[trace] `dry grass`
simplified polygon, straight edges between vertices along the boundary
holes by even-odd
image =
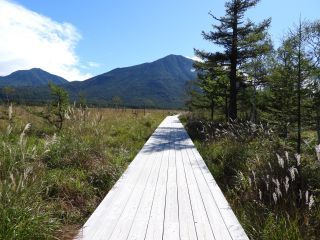
[[[44,109],[40,107],[12,106],[12,113],[8,106],[0,106],[0,210],[0,239],[71,239],[79,227],[83,224],[125,169],[164,117],[169,111],[157,110],[147,110],[145,114],[143,110],[121,109],[85,109],[70,107],[67,114],[67,119],[62,130],[58,131],[41,117],[40,112]]]
[[[295,154],[294,149],[295,145],[293,140],[280,138],[269,126],[258,125],[247,122],[221,123],[192,119],[185,119],[187,130],[194,139],[198,149],[228,200],[247,233],[251,239],[275,240],[290,239],[317,239],[320,234],[320,164],[315,149],[316,141],[314,131],[304,132],[303,154],[299,155]]]

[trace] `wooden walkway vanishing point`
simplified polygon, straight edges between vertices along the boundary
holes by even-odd
[[[134,240],[154,239],[175,240],[198,239],[217,240],[234,239],[232,240],[248,239],[242,227],[239,223],[221,191],[177,116],[168,116],[159,126],[129,166],[126,171],[110,191],[79,232],[77,239],[94,240]]]

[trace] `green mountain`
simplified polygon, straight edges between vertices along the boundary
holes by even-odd
[[[146,63],[134,66],[122,68],[118,68],[106,73],[102,74],[81,82],[68,82],[62,85],[69,92],[71,101],[77,101],[80,93],[85,95],[88,103],[94,105],[104,106],[113,105],[113,97],[120,97],[123,105],[134,107],[141,107],[145,106],[149,107],[168,108],[179,108],[184,106],[185,98],[185,86],[188,81],[195,79],[196,74],[193,70],[193,61],[182,56],[174,55],[170,55],[150,63]],[[45,102],[49,93],[48,88],[40,85],[35,86],[26,88],[27,87],[16,88],[13,98],[23,102],[30,102],[34,103],[41,102]]]
[[[21,70],[14,72],[7,76],[1,77],[0,78],[0,87],[6,86],[19,87],[25,86],[34,87],[46,85],[48,85],[49,81],[50,81],[58,85],[60,85],[68,83],[69,82],[65,79],[56,75],[51,74],[39,68],[33,68],[29,70]]]
[[[135,106],[152,105],[156,107],[180,107],[184,105],[185,97],[184,91],[186,82],[194,79],[197,75],[192,71],[193,61],[182,56],[170,55],[166,57],[150,63],[146,63],[130,67],[115,69],[109,72],[97,76],[82,82],[70,83],[69,91],[73,93],[83,92],[90,101],[95,102],[103,101],[108,102],[115,96],[119,96],[125,105]],[[73,95],[73,98],[77,97]]]

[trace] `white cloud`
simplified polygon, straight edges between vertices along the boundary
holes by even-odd
[[[202,62],[204,61],[200,58],[196,56],[190,57],[186,56],[186,58],[188,58],[194,61]]]
[[[87,63],[89,67],[97,68],[102,66],[100,65],[102,64],[100,64],[96,62],[89,62]]]
[[[0,0],[0,75],[7,75],[14,71],[22,69],[29,69],[34,67],[38,67],[49,72],[63,77],[69,80],[83,80],[92,76],[90,73],[84,73],[79,67],[79,59],[75,52],[75,46],[81,37],[76,28],[72,25],[68,23],[58,23],[49,18],[27,9],[20,5],[8,0]]]

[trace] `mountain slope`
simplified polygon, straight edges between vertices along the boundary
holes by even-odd
[[[193,61],[182,56],[174,55],[170,55],[150,63],[146,63],[134,66],[116,69],[81,82],[69,82],[62,78],[45,72],[40,69],[33,69],[26,71],[18,71],[0,79],[0,87],[10,85],[16,88],[11,98],[26,103],[36,103],[48,101],[49,90],[47,84],[49,80],[64,87],[69,92],[71,101],[77,101],[80,93],[84,94],[88,103],[101,106],[108,106],[112,105],[112,98],[117,96],[121,98],[125,106],[138,107],[177,108],[183,107],[185,102],[185,86],[187,82],[196,78],[196,73],[192,71],[193,65]],[[4,94],[0,92],[0,98],[4,99]]]
[[[50,81],[58,85],[60,85],[68,83],[69,82],[65,79],[56,75],[52,74],[49,73],[39,68],[33,68],[29,70],[21,70],[14,72],[7,76],[1,77],[0,78],[0,87],[6,86],[19,87],[27,86],[32,87],[47,85]]]
[[[97,76],[82,82],[70,83],[68,88],[72,93],[81,92],[85,93],[87,98],[93,101],[100,101],[98,100],[110,101],[114,95],[122,98],[124,104],[132,106],[152,105],[158,107],[180,107],[184,105],[185,98],[184,93],[185,85],[187,81],[193,80],[196,76],[195,72],[192,71],[193,61],[182,56],[172,55],[166,57],[150,63],[146,63],[130,67],[115,69],[109,72]]]

